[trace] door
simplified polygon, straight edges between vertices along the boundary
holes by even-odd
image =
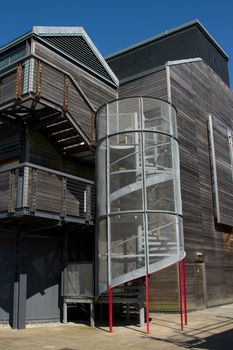
[[[195,263],[194,266],[194,282],[195,286],[196,302],[196,308],[198,309],[202,309],[206,308],[207,304],[207,300],[206,283],[205,267],[205,263],[203,262],[201,263]]]

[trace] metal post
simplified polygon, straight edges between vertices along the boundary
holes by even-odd
[[[90,325],[91,327],[95,327],[95,314],[94,307],[94,303],[93,299],[90,303]]]
[[[18,228],[16,239],[16,254],[15,277],[14,285],[13,302],[13,310],[12,329],[24,329],[26,326],[26,305],[27,283],[27,275],[22,272],[22,266],[23,244],[23,235],[20,228]]]
[[[183,258],[182,263],[182,268],[183,282],[183,286],[184,302],[184,315],[185,325],[187,325],[187,306],[186,291],[186,285],[185,270],[185,262]]]
[[[150,333],[149,326],[149,292],[148,277],[148,273],[146,273],[146,280],[145,278],[146,286],[146,333],[148,334]]]
[[[107,148],[106,152],[107,176],[106,190],[107,198],[107,229],[108,249],[107,248],[108,256],[107,254],[108,261],[108,281],[109,301],[109,332],[112,333],[112,293],[111,280],[112,276],[111,271],[111,226],[109,214],[110,214],[110,203],[109,199],[110,195],[110,167],[109,142],[109,107],[107,103],[107,121],[106,119],[107,126],[106,124],[107,130],[107,135],[106,144]]]
[[[179,296],[180,314],[181,330],[183,330],[183,306],[182,289],[182,278],[181,267],[181,263],[179,260],[178,264],[179,276]]]
[[[113,318],[112,315],[113,317],[112,312],[112,288],[110,284],[109,287],[109,332],[112,333]]]
[[[63,297],[63,323],[67,323],[67,306],[66,299],[67,298]]]
[[[140,298],[139,311],[139,317],[140,327],[144,327],[145,321],[145,316],[144,312],[145,314],[144,305],[144,299],[142,298]]]
[[[130,306],[128,302],[126,305],[126,320],[129,321],[130,317]]]
[[[140,109],[141,131],[141,149],[142,171],[143,193],[143,201],[144,221],[144,225],[145,253],[145,265],[146,275],[145,279],[146,287],[146,333],[148,334],[150,333],[149,328],[149,287],[148,282],[149,260],[149,254],[148,233],[148,228],[147,207],[147,201],[146,180],[145,159],[145,137],[144,132],[143,105],[143,101],[141,96],[139,100],[140,104]]]

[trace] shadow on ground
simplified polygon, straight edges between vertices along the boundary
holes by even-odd
[[[217,316],[218,322],[213,323],[203,327],[189,327],[182,332],[178,332],[180,333],[166,338],[162,338],[151,336],[150,335],[150,339],[167,343],[173,344],[181,348],[207,350],[229,350],[233,349],[233,318],[226,317],[222,316]],[[166,327],[174,329],[173,325],[169,325],[163,324],[163,327]],[[203,336],[207,334],[211,334],[207,336]],[[164,324],[167,321],[163,320]],[[231,328],[226,330],[225,328]]]

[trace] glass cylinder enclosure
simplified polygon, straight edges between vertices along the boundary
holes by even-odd
[[[109,288],[115,286],[162,269],[184,258],[181,199],[180,190],[179,159],[175,108],[167,102],[150,97],[132,97],[113,101],[102,106],[97,112],[97,214],[98,236],[98,293],[100,294]]]

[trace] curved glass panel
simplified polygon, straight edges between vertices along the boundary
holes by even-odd
[[[107,290],[107,286],[114,286],[159,270],[180,260],[184,255],[179,166],[179,157],[176,124],[176,115],[174,107],[165,101],[147,97],[135,97],[113,101],[99,110],[97,117],[97,200],[99,224],[99,266],[99,293]],[[108,242],[103,244],[104,236]],[[103,255],[103,245],[106,250]]]

